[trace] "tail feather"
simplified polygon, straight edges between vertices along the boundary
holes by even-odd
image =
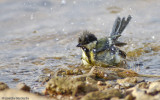
[[[118,35],[116,33],[118,29],[121,22],[121,18],[119,17],[118,16],[114,23],[111,34],[111,36],[116,35]]]
[[[115,37],[113,36],[116,35],[121,35],[121,34],[124,30],[130,21],[131,20],[131,16],[129,15],[126,21],[124,16],[122,19],[120,17],[116,17],[118,18],[116,19],[114,24],[112,30],[110,37],[113,37],[112,39],[115,40],[119,39],[117,38],[119,37]]]
[[[121,34],[124,30],[130,21],[131,20],[131,16],[129,15],[126,21],[125,20],[124,16],[121,22],[121,25],[118,31],[119,34]]]

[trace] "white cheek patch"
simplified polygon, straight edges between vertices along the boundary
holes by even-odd
[[[93,41],[95,42],[92,42],[88,44],[87,45],[86,47],[91,50],[91,49],[95,48],[97,41]]]
[[[112,39],[110,38],[108,38],[109,44],[110,47],[112,44]]]

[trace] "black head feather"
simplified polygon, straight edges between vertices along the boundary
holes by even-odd
[[[86,31],[85,30],[81,36],[80,36],[78,40],[78,44],[77,47],[80,47],[82,45],[88,44],[94,41],[97,41],[97,39],[95,35],[90,33],[91,32]]]

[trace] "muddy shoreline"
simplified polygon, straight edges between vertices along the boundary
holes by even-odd
[[[43,100],[48,100],[52,99],[59,100],[159,100],[160,96],[160,82],[159,78],[160,76],[151,76],[153,77],[157,77],[157,80],[152,82],[147,81],[137,73],[132,70],[121,68],[114,67],[110,68],[105,68],[97,66],[87,68],[84,66],[80,66],[75,68],[68,70],[70,69],[61,69],[57,71],[54,75],[51,71],[49,72],[51,76],[50,77],[46,77],[44,78],[42,83],[45,84],[45,89],[42,91],[37,92],[33,92],[31,88],[24,83],[18,83],[16,89],[9,88],[5,83],[1,82],[0,85],[0,96],[8,98],[13,97],[26,97],[25,99],[33,100],[31,99],[37,100],[40,98]],[[13,93],[17,91],[16,95]]]

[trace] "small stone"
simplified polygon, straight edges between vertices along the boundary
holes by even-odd
[[[129,88],[134,86],[134,84],[130,83],[126,83],[128,82],[124,83],[121,83],[120,85],[125,88]]]
[[[120,89],[120,85],[117,85],[113,88],[116,89]]]
[[[147,93],[154,95],[155,94],[158,92],[160,92],[160,82],[152,82],[150,85],[148,91],[147,89]]]
[[[43,90],[42,93],[44,95],[49,95],[47,91],[45,90]]]
[[[24,83],[18,83],[17,88],[21,90],[28,91],[29,92],[30,91],[30,87],[28,86]]]
[[[20,80],[18,78],[14,78],[13,80],[14,82],[18,82]]]
[[[144,47],[144,52],[147,53],[148,53],[152,52],[152,48],[148,47],[146,47],[145,49]]]
[[[38,80],[35,81],[44,83],[49,81],[50,77],[51,76],[41,76],[43,75],[39,76]]]
[[[106,85],[105,82],[99,81],[98,80],[97,85]]]
[[[148,66],[143,67],[146,69],[150,69],[150,67]]]
[[[113,97],[109,100],[120,100],[119,97]]]
[[[81,70],[77,68],[73,70],[73,73],[76,75],[82,75],[83,74],[82,70]]]
[[[86,77],[86,83],[89,84],[96,84],[98,82],[96,80],[90,77]]]
[[[138,84],[137,83],[136,87],[142,89],[146,89],[150,86],[145,82],[142,82]]]
[[[35,30],[34,29],[33,33],[37,33],[39,31]]]
[[[0,82],[0,91],[4,90],[9,88],[8,85],[2,82]]]
[[[130,94],[126,96],[125,99],[126,100],[134,100],[134,97]]]
[[[136,88],[135,88],[132,93],[133,97],[137,98],[135,99],[138,100],[156,100],[152,97],[154,96],[148,95],[146,94],[145,90],[140,89]]]
[[[61,100],[62,96],[63,95],[58,95],[57,98],[59,100]]]
[[[117,84],[116,82],[112,81],[106,81],[105,83],[108,88],[113,87]]]

